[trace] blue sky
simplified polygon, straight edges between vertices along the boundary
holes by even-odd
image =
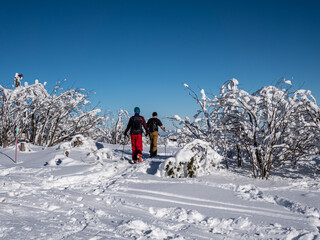
[[[153,111],[157,111],[160,119],[177,114],[182,117],[194,115],[197,105],[182,85],[187,82],[196,92],[202,88],[217,95],[220,87],[229,78],[237,78],[241,88],[249,92],[254,92],[263,86],[270,85],[283,77],[291,79],[295,87],[311,90],[316,99],[320,102],[320,2],[307,0],[274,1],[270,0],[243,1],[163,0],[148,0],[144,1],[126,0],[103,1],[93,0],[88,1],[74,0],[32,1],[1,1],[0,13],[0,84],[7,86],[12,83],[15,72],[24,74],[24,81],[31,83],[37,78],[41,82],[48,82],[48,88],[52,88],[57,81],[67,79],[67,86],[80,87],[97,92],[92,98],[94,104],[100,102],[100,109],[115,112],[121,108],[133,113],[133,108],[138,105],[144,118],[150,118]]]

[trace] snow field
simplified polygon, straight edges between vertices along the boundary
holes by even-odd
[[[124,160],[120,160],[122,153],[122,145],[107,145],[99,149],[93,147],[94,142],[80,148],[72,148],[67,143],[62,146],[43,149],[32,145],[32,152],[18,154],[19,164],[13,164],[14,148],[0,149],[0,239],[89,239],[93,240],[108,239],[208,239],[318,239],[320,235],[320,205],[319,201],[320,191],[318,179],[305,176],[289,181],[283,177],[278,177],[265,181],[221,169],[203,177],[195,178],[176,178],[160,177],[157,173],[162,163],[174,155],[164,155],[164,147],[159,148],[160,157],[147,159],[148,148],[145,146],[144,163],[133,165],[129,163],[131,151],[129,146],[125,147]],[[166,152],[174,153],[181,149],[172,147]],[[65,150],[69,150],[69,158],[65,154]]]

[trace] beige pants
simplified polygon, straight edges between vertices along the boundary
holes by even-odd
[[[155,132],[150,133],[150,141],[151,139],[150,148],[150,155],[154,155],[154,157],[157,153],[157,145],[158,135],[158,131],[153,131]]]

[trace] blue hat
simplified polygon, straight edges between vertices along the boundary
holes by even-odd
[[[139,107],[135,107],[134,109],[134,113],[135,113],[139,114],[140,112],[140,108]]]

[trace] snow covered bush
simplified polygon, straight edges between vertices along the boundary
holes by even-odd
[[[111,149],[107,148],[103,148],[99,149],[97,146],[96,142],[94,141],[89,137],[85,137],[82,135],[77,135],[73,137],[71,141],[65,142],[59,145],[58,149],[66,149],[65,153],[69,152],[68,153],[68,156],[72,151],[73,150],[78,150],[83,151],[87,153],[87,157],[92,159],[99,160],[108,159],[112,159],[113,157],[113,153]]]
[[[67,149],[65,150],[77,149],[92,152],[98,150],[96,144],[91,138],[85,137],[82,135],[78,134],[71,139],[71,141],[65,142],[59,145],[58,149]]]
[[[170,158],[160,165],[159,169],[159,174],[162,176],[167,176],[173,178],[185,178],[190,177],[190,178],[203,176],[208,175],[213,171],[218,168],[222,157],[210,147],[210,144],[204,141],[200,140],[195,140],[188,144],[176,153],[175,157]]]
[[[117,113],[117,117],[115,118],[112,113],[108,113],[108,117],[106,119],[105,124],[101,125],[99,130],[103,133],[100,138],[98,138],[99,141],[108,143],[113,144],[128,144],[128,138],[125,137],[123,133],[125,129],[129,119],[129,114],[126,110],[120,109]]]
[[[93,158],[97,160],[102,161],[104,159],[112,159],[113,157],[113,153],[111,149],[107,148],[103,148],[101,149],[96,150],[98,151],[90,152],[88,155],[89,158]]]
[[[296,111],[299,115],[299,120],[307,131],[301,131],[301,129],[299,134],[303,133],[306,135],[305,138],[309,138],[310,143],[311,142],[305,150],[309,151],[311,155],[312,154],[320,154],[320,108],[317,104],[316,99],[312,95],[310,91],[304,90],[299,90],[294,93],[293,100],[297,106]]]
[[[218,120],[228,134],[225,137],[228,143],[229,151],[238,146],[237,151],[245,157],[249,158],[251,164],[254,177],[268,178],[274,164],[278,164],[284,161],[290,161],[295,163],[300,159],[307,156],[315,148],[314,141],[314,127],[311,126],[309,121],[303,121],[306,112],[298,109],[302,106],[306,106],[304,99],[312,99],[315,108],[316,103],[310,92],[301,90],[291,93],[291,86],[282,81],[275,86],[270,86],[264,87],[252,94],[246,92],[237,88],[238,84],[238,80],[232,79],[223,85],[216,107],[219,114]],[[299,99],[296,94],[300,95]]]
[[[196,100],[200,107],[200,109],[194,117],[193,123],[188,117],[184,120],[177,116],[173,118],[182,126],[180,129],[182,138],[186,143],[193,139],[201,139],[211,144],[214,149],[219,151],[223,156],[228,169],[229,165],[229,159],[238,159],[238,166],[241,167],[243,160],[249,160],[254,177],[269,178],[272,167],[276,164],[281,166],[281,162],[290,161],[294,164],[300,159],[305,157],[313,153],[319,152],[319,140],[320,112],[319,107],[316,102],[310,91],[302,90],[291,93],[291,82],[282,80],[274,86],[270,86],[264,87],[252,94],[238,88],[239,82],[235,79],[231,79],[222,85],[219,96],[210,98],[206,95],[204,90],[201,90],[201,97],[198,97],[196,93],[186,85],[190,92],[190,95]]]
[[[125,136],[123,134],[124,131],[129,118],[129,114],[127,111],[120,109],[118,112],[118,118],[115,124],[114,125],[114,130],[112,135],[113,137],[113,144],[117,144],[122,142],[125,140],[123,139]]]
[[[7,89],[0,85],[0,143],[5,147],[15,142],[15,130],[18,129],[18,139],[42,146],[52,146],[67,140],[78,134],[90,136],[99,132],[98,126],[102,124],[105,119],[99,115],[101,109],[94,109],[88,110],[89,103],[88,98],[89,94],[82,89],[70,89],[66,91],[62,91],[61,85],[57,85],[54,89],[53,93],[49,94],[45,88],[46,83],[41,83],[37,80],[31,85],[25,82],[23,86],[21,83],[21,75],[16,74],[15,81],[15,89]]]

